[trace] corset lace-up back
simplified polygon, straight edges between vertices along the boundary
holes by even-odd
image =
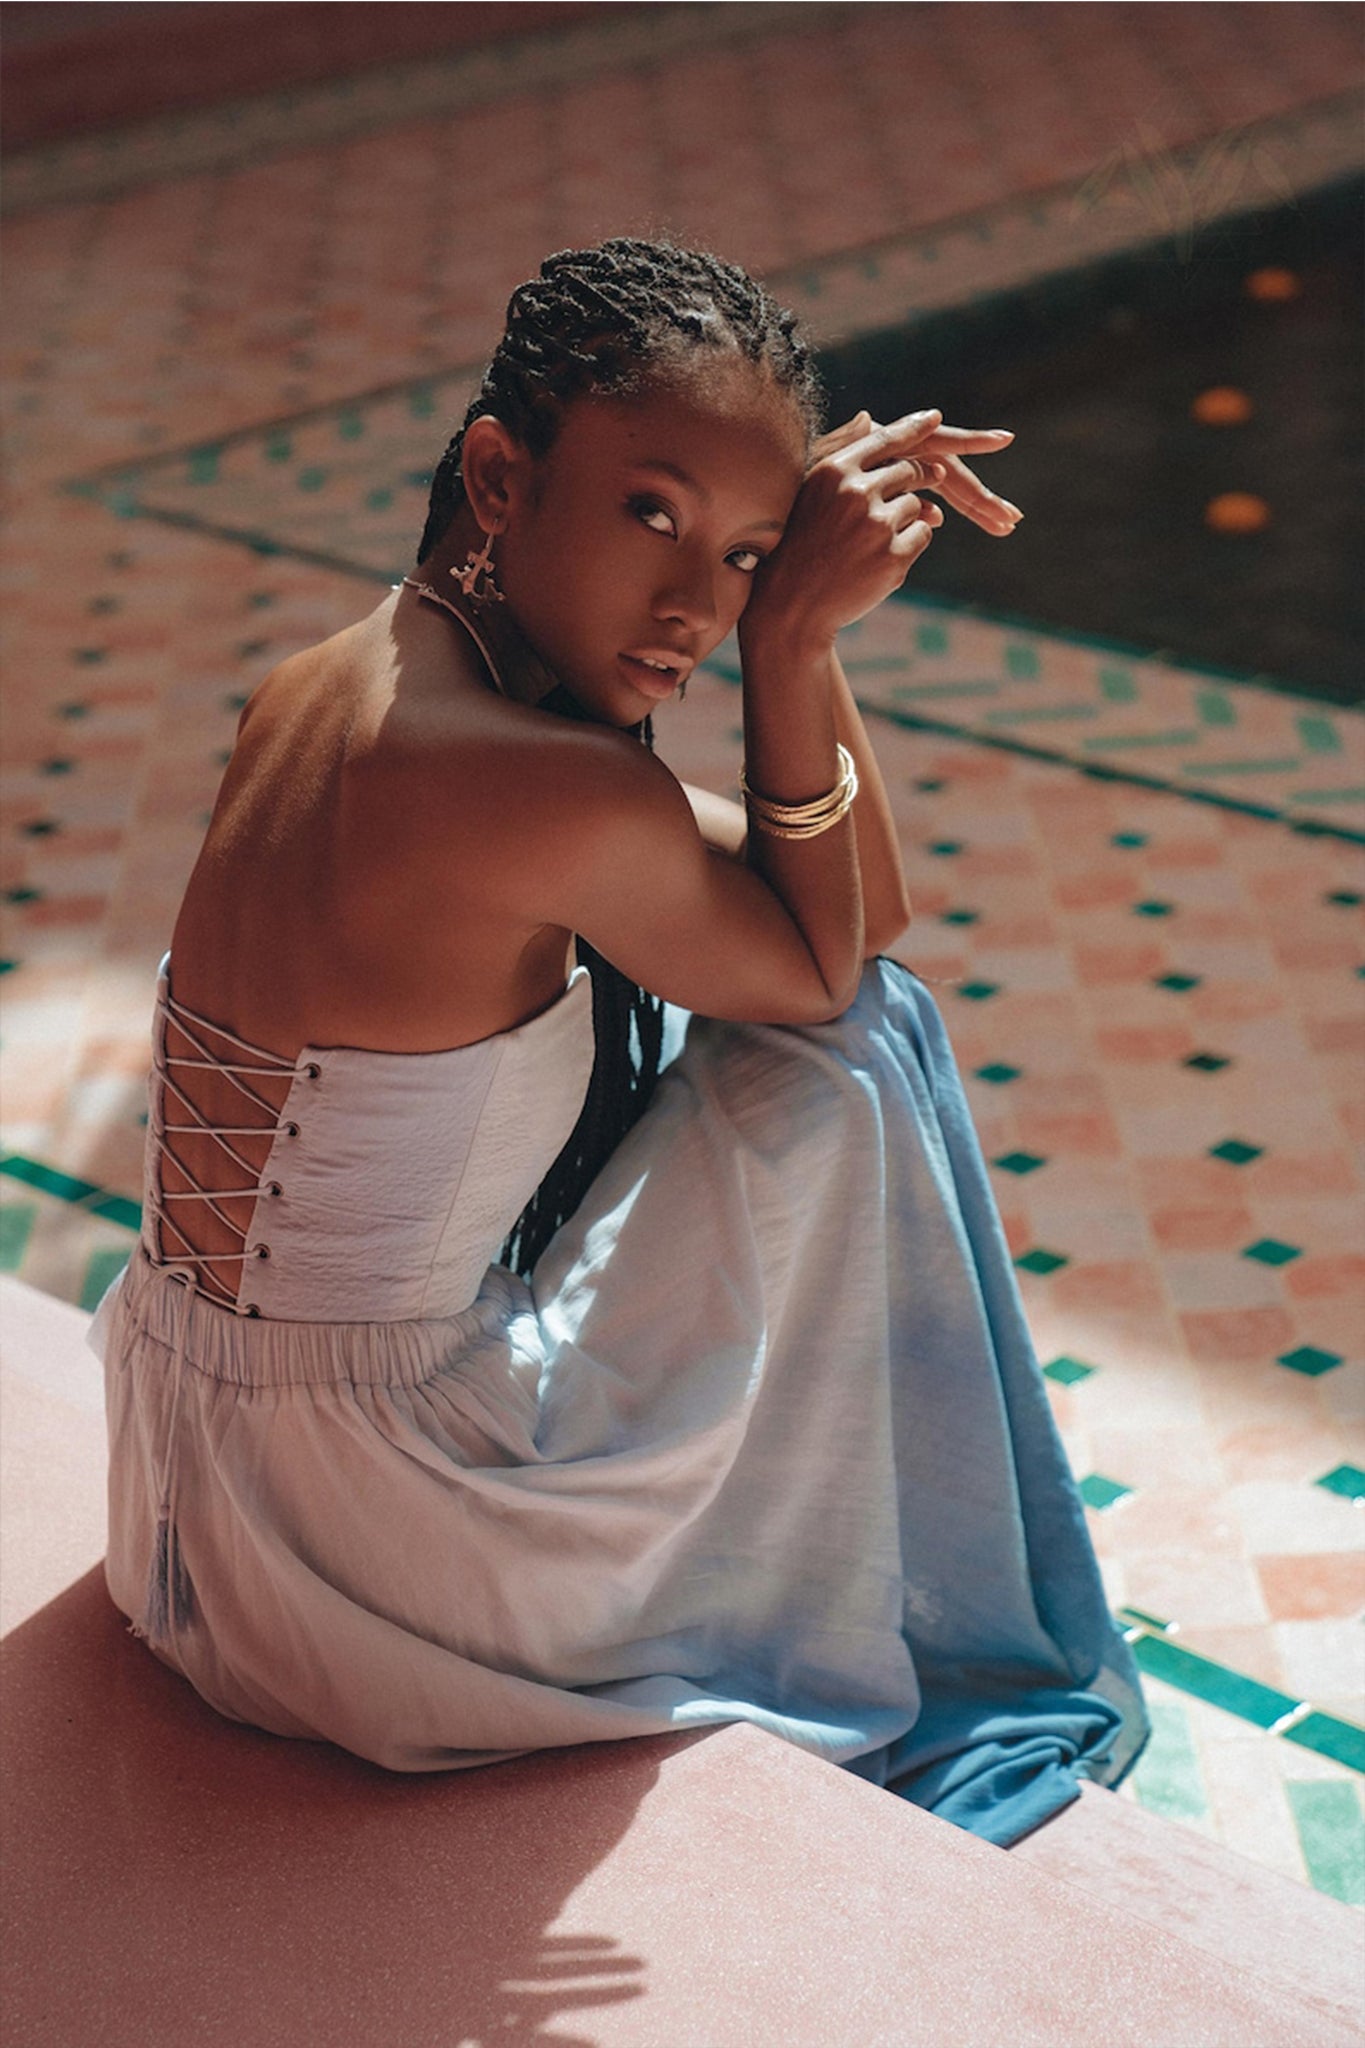
[[[447,1052],[405,1053],[306,1045],[290,1060],[214,1023],[172,996],[168,958],[159,985],[150,1086],[143,1246],[151,1263],[235,1314],[298,1321],[373,1322],[458,1313],[471,1303],[509,1228],[570,1134],[586,1093],[593,1060],[591,981],[581,964],[551,1007],[507,1032]],[[197,1077],[213,1075],[212,1096],[241,1106],[222,1121],[210,1113],[210,1091]]]
[[[147,1129],[156,1169],[146,1176],[157,1262],[165,1269],[182,1273],[196,1292],[237,1310],[239,1289],[230,1288],[214,1268],[241,1266],[246,1259],[270,1255],[266,1242],[249,1242],[250,1235],[221,1205],[227,1200],[257,1197],[262,1188],[260,1170],[233,1140],[273,1138],[280,1121],[280,1109],[252,1083],[268,1078],[293,1077],[296,1064],[213,1023],[174,999],[167,986],[163,1000],[164,1024],[157,1033],[153,1064],[153,1101]],[[217,1124],[204,1114],[190,1091],[187,1077],[195,1072],[221,1075],[257,1117],[240,1124]],[[232,1186],[205,1186],[180,1148],[166,1142],[179,1137],[211,1144],[223,1174],[235,1168],[239,1177]],[[190,1215],[211,1215],[236,1239],[235,1249],[216,1252],[202,1249]],[[211,1041],[225,1042],[234,1052],[251,1055],[249,1061],[224,1057],[212,1050]],[[188,1184],[183,1188],[166,1186],[166,1163]],[[192,1048],[188,1054],[169,1050],[172,1034]],[[167,1239],[176,1239],[184,1251],[173,1250]],[[180,1205],[200,1205],[188,1215]]]

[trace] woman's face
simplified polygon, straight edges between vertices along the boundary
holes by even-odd
[[[709,358],[695,370],[631,400],[587,395],[568,404],[553,448],[540,462],[525,461],[496,550],[497,574],[511,613],[542,658],[592,716],[621,727],[634,725],[675,691],[684,677],[730,633],[745,607],[758,566],[777,544],[804,474],[805,430],[790,400],[744,360]]]

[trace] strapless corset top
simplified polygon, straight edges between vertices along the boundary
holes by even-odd
[[[594,1060],[591,977],[579,964],[550,1008],[511,1030],[453,1050],[416,1054],[308,1046],[272,1070],[289,1081],[255,1185],[240,1176],[239,1191],[256,1196],[250,1225],[235,1304],[238,1312],[299,1321],[373,1322],[453,1315],[468,1307],[516,1218],[570,1135],[584,1100]],[[159,1220],[175,1218],[174,1197],[162,1193],[161,1164],[165,1131],[186,1128],[173,1073],[183,1064],[226,1065],[216,1025],[212,1060],[167,1063],[167,1024],[195,1016],[172,1002],[169,955],[159,977],[150,1083],[143,1245],[154,1264],[170,1264],[180,1242]],[[270,1071],[243,1065],[240,1074]]]

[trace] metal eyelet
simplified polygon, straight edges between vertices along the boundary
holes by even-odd
[[[300,1135],[300,1128],[297,1123],[291,1121],[283,1125],[283,1134],[288,1137],[295,1138]]]
[[[277,1181],[271,1181],[267,1186],[265,1192],[272,1198],[278,1198],[282,1196],[283,1192],[282,1185]]]
[[[259,1307],[255,1304],[244,1304],[242,1313],[246,1316],[253,1318],[259,1318],[260,1314]]]
[[[270,1247],[264,1243],[259,1243],[251,1248],[257,1260],[268,1260],[271,1255]]]
[[[304,1067],[303,1072],[306,1078],[312,1080],[319,1079],[321,1072],[320,1064],[310,1062]]]

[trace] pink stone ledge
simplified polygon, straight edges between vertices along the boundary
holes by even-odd
[[[3,1649],[3,2038],[34,2048],[313,2048],[481,2048],[495,2042],[609,2048],[1045,2048],[1101,2040],[1110,2048],[1360,2048],[1365,1919],[1350,1911],[1096,1788],[1014,1849],[1004,1852],[750,1727],[547,1753],[480,1770],[411,1778],[386,1774],[325,1745],[286,1742],[223,1721],[127,1634],[102,1585],[103,1428],[81,1314],[8,1281],[0,1284],[0,1343],[4,1343],[4,1597],[13,1621]]]

